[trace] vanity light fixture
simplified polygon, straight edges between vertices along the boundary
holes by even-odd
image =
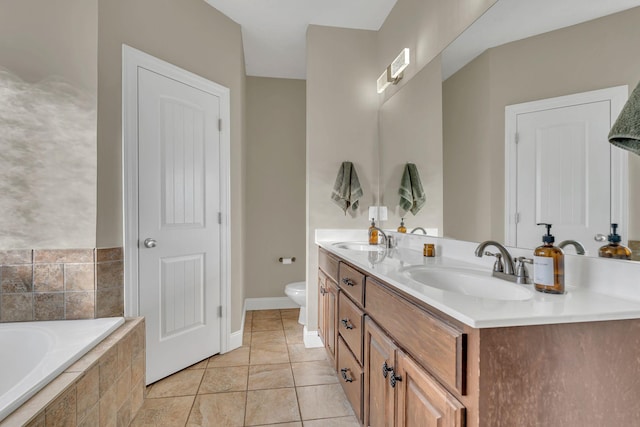
[[[396,84],[403,78],[403,72],[410,63],[410,49],[405,47],[402,51],[377,79],[377,92],[382,94],[391,83]]]

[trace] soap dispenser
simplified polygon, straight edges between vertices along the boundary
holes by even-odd
[[[371,218],[371,225],[368,232],[369,238],[369,244],[372,245],[377,245],[378,243],[378,231],[375,227],[375,218]]]
[[[564,253],[561,249],[553,245],[555,238],[550,232],[552,224],[540,223],[536,225],[542,225],[546,227],[546,234],[542,237],[543,245],[538,247],[534,250],[534,269],[533,280],[535,289],[540,292],[558,294],[564,294]]]
[[[399,227],[397,228],[397,232],[402,233],[406,233],[407,230],[404,224],[404,218],[401,218],[401,222]]]
[[[617,230],[618,224],[612,222],[611,227],[612,233],[608,237],[609,244],[601,247],[599,250],[599,256],[607,258],[620,259],[631,260],[631,253],[630,249],[620,244],[621,240],[621,236],[617,234]]]

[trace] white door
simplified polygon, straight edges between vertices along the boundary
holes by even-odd
[[[515,241],[510,242],[519,247],[532,248],[542,244],[541,238],[546,229],[537,223],[553,223],[552,233],[556,236],[556,243],[569,239],[577,240],[585,247],[588,255],[596,255],[599,247],[604,244],[593,239],[598,234],[608,234],[610,223],[620,220],[612,218],[612,152],[617,149],[609,144],[607,136],[612,124],[612,105],[609,99],[590,102],[577,102],[568,98],[566,105],[554,105],[515,115],[516,153],[516,173],[515,184],[516,190]],[[568,253],[575,253],[573,248],[567,248]]]
[[[220,101],[217,96],[143,68],[138,68],[138,111],[139,153],[138,157],[139,265],[139,300],[140,314],[146,317],[147,385],[220,351],[220,320],[217,313],[220,302],[220,228],[218,216],[220,211],[220,134],[218,126]]]

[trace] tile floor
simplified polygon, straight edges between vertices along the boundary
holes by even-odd
[[[149,386],[143,406],[131,425],[135,427],[144,426],[259,426],[342,427],[359,426],[323,348],[305,349],[303,342],[303,327],[297,323],[298,309],[251,311],[246,313],[243,347],[223,355],[214,356]]]

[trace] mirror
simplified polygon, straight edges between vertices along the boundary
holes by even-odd
[[[517,41],[508,42],[503,33],[516,31],[528,20],[514,13],[529,13],[515,0],[499,0],[486,14],[470,27],[441,54],[442,68],[442,127],[443,139],[442,226],[442,236],[469,241],[505,240],[505,106],[628,84],[630,92],[640,80],[640,56],[628,53],[635,51],[640,35],[640,29],[636,24],[640,18],[640,6],[640,1],[622,1],[618,12],[579,24],[558,28],[557,22],[551,23],[537,36],[519,36]],[[640,201],[635,183],[640,177],[640,156],[629,153],[628,201],[628,230],[623,231],[623,239],[628,241],[632,250],[636,249],[640,238]],[[389,115],[396,97],[423,90],[417,75],[381,107],[381,147],[382,169],[381,190],[386,196],[390,190],[386,185],[388,171],[384,170],[385,156],[392,150],[399,150],[398,144],[385,129],[391,128]],[[471,49],[468,42],[478,39],[478,34],[489,34],[495,47],[484,47],[460,60],[454,55],[456,49],[464,53]],[[582,17],[582,9],[590,14],[595,5],[577,1],[573,15]],[[396,128],[413,126],[407,123],[411,118],[406,115],[397,118]],[[502,13],[497,24],[485,19],[492,13]],[[549,21],[558,18],[536,3],[535,7],[545,11]],[[556,235],[557,241],[572,238]],[[573,247],[567,247],[567,253],[575,253]],[[602,230],[602,234],[608,234],[610,230]]]

